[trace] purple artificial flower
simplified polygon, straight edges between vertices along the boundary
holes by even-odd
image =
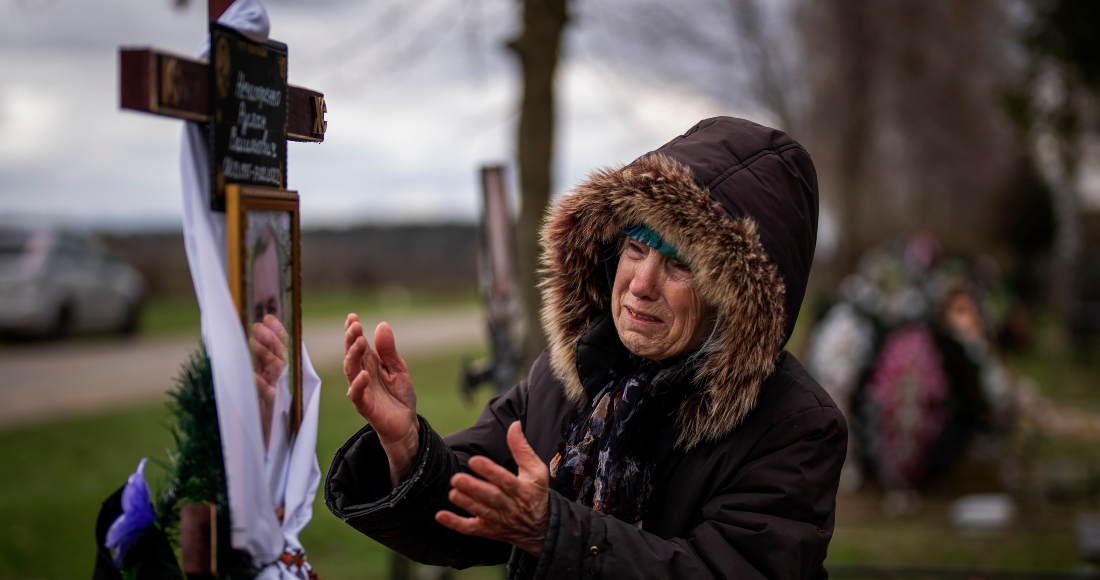
[[[151,500],[151,493],[143,473],[148,458],[143,458],[135,471],[128,479],[121,496],[122,513],[114,521],[108,529],[105,545],[108,549],[114,550],[114,564],[121,569],[126,552],[142,535],[145,529],[156,520],[156,515]]]

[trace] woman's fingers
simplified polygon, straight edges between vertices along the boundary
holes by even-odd
[[[287,335],[281,324],[272,315],[267,315],[263,323],[257,323],[253,325],[253,338],[259,342],[262,346],[274,356],[284,362],[288,359],[285,341]],[[268,324],[268,318],[270,318],[272,324]]]
[[[263,401],[269,405],[273,403],[275,395],[275,387],[260,373],[254,371],[254,378],[259,396]]]
[[[484,456],[476,456],[471,458],[468,463],[470,469],[490,482],[499,489],[503,489],[510,494],[516,494],[519,490],[519,483],[516,476],[506,469]]]
[[[503,509],[507,507],[507,502],[500,488],[495,484],[480,480],[464,473],[454,475],[451,480],[452,492],[474,500],[490,508]],[[469,509],[466,505],[455,504],[476,515],[486,515]]]
[[[348,398],[354,400],[361,398],[364,391],[368,388],[370,381],[369,371],[362,370],[354,376],[350,377],[348,393]]]
[[[371,379],[369,371],[362,370],[349,383],[349,387],[347,393],[347,397],[353,404],[359,414],[365,419],[369,421],[372,409],[373,395],[370,390]]]
[[[346,351],[344,362],[344,373],[349,383],[363,370],[363,358],[367,347],[365,338],[361,337],[349,345]]]
[[[252,336],[251,338],[266,348],[273,351],[277,345],[277,339],[272,330],[262,323],[254,323],[252,327]]]
[[[263,317],[263,324],[272,331],[280,342],[280,344],[286,344],[288,338],[288,334],[284,326],[281,321],[273,315],[268,314]]]
[[[348,323],[345,327],[344,347],[346,353],[356,341],[358,337],[363,336],[363,330],[362,326],[357,319],[352,320],[353,315],[349,315]]]
[[[249,338],[250,349],[254,357],[259,365],[265,365],[269,363],[272,358],[275,358],[269,347],[259,338],[255,335]]]
[[[254,358],[254,370],[262,374],[267,382],[273,383],[278,377],[286,366],[285,349],[280,349],[281,345],[276,342],[273,334],[261,324],[255,324],[253,336],[249,338],[250,347]]]
[[[346,353],[344,361],[344,374],[350,383],[362,370],[368,370],[377,377],[378,369],[378,357],[371,349],[369,344],[364,336],[360,335],[351,346]]]
[[[465,518],[447,510],[440,510],[435,517],[436,521],[445,527],[449,528],[465,535],[471,535],[486,536],[487,532],[484,528],[480,519],[476,518]]]
[[[546,465],[537,455],[526,439],[520,421],[514,421],[509,427],[506,438],[510,450],[519,468],[520,475],[526,475],[538,481],[548,482],[548,469]]]
[[[464,510],[473,516],[484,519],[499,515],[495,509],[479,499],[464,493],[456,489],[452,489],[448,495],[449,501],[454,505]]]
[[[407,367],[397,351],[394,336],[391,327],[384,321],[378,324],[375,331],[374,342],[377,353],[384,368],[391,373],[398,373],[407,372]]]
[[[457,474],[451,478],[452,489],[447,498],[456,506],[476,517],[465,519],[447,511],[438,511],[435,518],[440,524],[464,534],[484,536],[509,543],[536,556],[540,555],[548,524],[548,468],[537,455],[524,437],[521,426],[518,421],[509,426],[507,442],[520,471],[516,476],[487,457],[479,456],[471,457],[468,463],[469,469],[486,480],[482,481],[466,473]]]
[[[380,323],[375,334],[375,347],[377,351],[373,350],[364,335],[362,325],[350,315],[345,335],[345,374],[350,382],[361,369],[368,369],[377,374],[379,378],[392,383],[396,374],[407,373],[407,366],[397,353],[391,329],[387,323]]]

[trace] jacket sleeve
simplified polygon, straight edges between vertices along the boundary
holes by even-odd
[[[395,488],[390,488],[388,459],[373,429],[368,424],[349,439],[335,454],[325,482],[325,503],[331,512],[362,533],[417,562],[459,568],[471,566],[499,564],[507,561],[512,546],[480,537],[466,536],[439,525],[433,518],[440,509],[466,514],[447,500],[451,476],[465,469],[468,458],[474,455],[483,455],[514,471],[514,462],[506,446],[506,430],[512,421],[524,419],[526,382],[522,382],[507,393],[489,403],[473,426],[449,436],[447,442],[437,434],[423,417],[419,417],[420,433],[418,454],[409,476]]]
[[[697,522],[686,537],[665,539],[551,493],[549,527],[534,578],[686,578],[787,579],[827,577],[822,564],[832,529],[837,484],[848,432],[843,418],[835,408],[823,407],[797,413],[775,424],[760,443],[759,448],[721,489],[705,501],[697,516]]]

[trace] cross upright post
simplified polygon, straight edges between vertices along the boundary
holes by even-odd
[[[228,8],[233,2],[233,0],[208,0],[208,18],[210,22],[215,22]]]

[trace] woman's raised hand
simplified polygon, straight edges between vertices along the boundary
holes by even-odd
[[[524,435],[519,421],[514,421],[509,428],[505,439],[519,470],[516,475],[484,456],[473,456],[468,463],[469,468],[483,479],[464,473],[455,474],[451,480],[452,489],[447,497],[453,504],[469,513],[471,517],[463,517],[450,511],[442,510],[436,513],[435,518],[441,525],[467,535],[482,536],[509,543],[535,556],[540,556],[548,527],[549,513],[549,469],[530,446]]]
[[[254,364],[254,375],[260,406],[262,428],[265,446],[269,441],[276,393],[277,381],[288,365],[289,357],[287,346],[288,335],[282,323],[273,315],[267,313],[260,322],[254,322],[249,342]]]
[[[374,341],[377,352],[370,347],[363,332],[363,328],[356,313],[348,316],[345,326],[345,348],[344,371],[349,383],[347,395],[359,414],[371,424],[389,459],[391,484],[397,486],[408,476],[418,451],[419,425],[416,414],[416,395],[405,363],[397,352],[392,330],[386,322],[380,323],[375,330]]]

